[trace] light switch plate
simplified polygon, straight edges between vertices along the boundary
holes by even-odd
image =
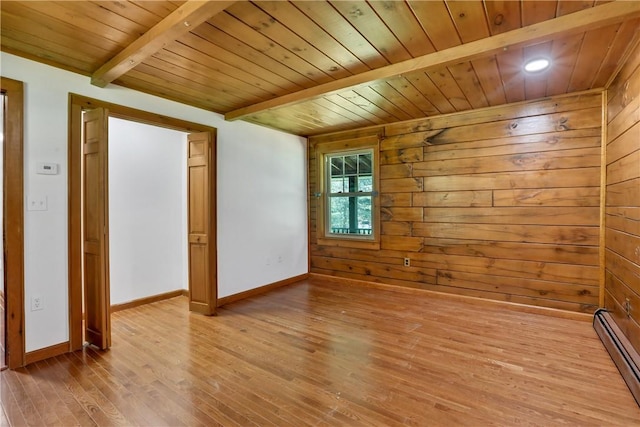
[[[27,200],[27,211],[47,211],[47,196],[29,196]]]

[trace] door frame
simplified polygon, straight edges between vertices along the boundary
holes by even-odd
[[[24,331],[25,327],[24,290],[24,157],[23,149],[24,119],[24,84],[20,81],[1,77],[0,90],[7,96],[4,148],[4,189],[3,193],[5,242],[5,266],[6,292],[5,296],[6,308],[6,350],[5,355],[8,368],[14,369],[25,365],[25,340]]]
[[[83,345],[82,278],[82,244],[81,215],[82,211],[81,198],[81,157],[82,143],[81,139],[82,111],[99,107],[109,109],[109,116],[131,121],[189,133],[196,132],[210,132],[212,136],[212,163],[216,163],[216,128],[200,124],[107,102],[72,93],[69,93],[68,180],[68,250],[69,292],[69,352],[81,349]],[[215,174],[211,183],[213,189],[217,188]],[[216,241],[212,245],[212,250],[216,252]],[[215,282],[217,288],[217,278]],[[218,225],[214,222],[213,226]]]

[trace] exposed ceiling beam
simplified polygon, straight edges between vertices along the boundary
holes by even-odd
[[[439,68],[495,54],[505,50],[523,47],[548,41],[559,36],[564,36],[580,33],[640,16],[640,2],[619,0],[507,32],[426,55],[326,83],[228,112],[225,116],[225,120],[235,120],[258,113],[315,99],[342,91],[348,88],[355,88],[380,80],[418,71]]]
[[[132,43],[92,74],[91,84],[101,87],[105,86],[130,70],[161,49],[167,44],[175,40],[187,32],[201,24],[211,17],[219,13],[235,2],[231,1],[213,1],[189,0]]]

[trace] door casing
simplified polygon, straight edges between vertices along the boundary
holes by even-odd
[[[5,257],[6,291],[5,297],[6,305],[6,363],[11,370],[25,365],[24,278],[24,191],[23,177],[24,161],[23,149],[24,87],[23,82],[1,77],[1,90],[7,97],[4,149],[4,203]]]
[[[82,348],[83,344],[82,281],[82,244],[81,215],[82,211],[81,200],[81,164],[82,142],[81,137],[82,111],[97,108],[104,108],[109,110],[109,116],[190,133],[195,132],[210,132],[212,139],[212,164],[216,163],[216,129],[212,127],[106,102],[71,93],[69,97],[68,185],[69,201],[68,247],[69,275],[69,351],[74,351]],[[212,258],[215,262],[216,246],[214,240],[211,244]],[[211,184],[215,201],[215,175],[213,175]],[[215,234],[215,220],[213,225]],[[214,284],[217,288],[217,279]]]

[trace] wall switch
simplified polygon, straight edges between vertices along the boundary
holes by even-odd
[[[47,196],[29,196],[27,200],[27,211],[47,211]]]
[[[43,298],[40,296],[34,296],[32,297],[31,298],[31,311],[36,311],[43,310],[44,306],[43,305]]]

